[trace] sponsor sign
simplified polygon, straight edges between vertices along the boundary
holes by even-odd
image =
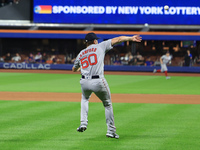
[[[51,65],[49,64],[33,64],[19,63],[3,63],[2,68],[7,69],[42,69],[47,70],[51,69]]]
[[[52,12],[52,6],[50,5],[39,5],[34,7],[34,12],[38,14],[51,14]]]
[[[39,0],[34,0],[33,17],[33,21],[36,23],[75,23],[79,24],[81,23],[104,24],[146,24],[144,23],[153,24],[163,24],[186,25],[199,25],[200,15],[200,1],[194,0],[190,0],[190,2],[183,0],[170,0],[166,1],[154,0],[155,1],[149,0],[131,1],[121,0],[109,1],[98,1],[76,0],[47,0],[43,1]],[[163,9],[165,5],[169,6],[168,10]]]

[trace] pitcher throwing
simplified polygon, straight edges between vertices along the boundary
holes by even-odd
[[[88,121],[88,109],[89,99],[93,91],[95,93],[97,97],[101,100],[104,106],[105,110],[106,121],[107,127],[107,131],[106,136],[112,138],[116,138],[117,140],[120,136],[116,134],[116,128],[114,122],[113,108],[112,106],[110,90],[107,82],[105,78],[104,77],[104,59],[106,52],[112,49],[114,45],[122,42],[129,41],[141,42],[141,37],[138,35],[130,36],[122,36],[107,40],[100,43],[98,43],[97,39],[99,39],[96,35],[96,34],[92,32],[90,33],[89,33],[85,36],[86,48],[80,51],[74,63],[73,69],[71,70],[75,72],[80,70],[81,72],[82,77],[80,81],[82,91],[81,108],[81,123],[79,127],[77,129],[78,132],[82,132],[86,130],[87,129]]]

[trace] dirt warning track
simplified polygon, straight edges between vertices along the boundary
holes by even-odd
[[[200,95],[169,95],[161,94],[163,95],[157,94],[112,94],[112,102],[123,103],[157,103],[176,104],[200,104]],[[33,101],[57,101],[80,102],[81,100],[81,93],[58,93],[38,92],[0,92],[0,100],[14,100]],[[102,102],[95,96],[97,95],[92,94],[90,101],[91,102]]]

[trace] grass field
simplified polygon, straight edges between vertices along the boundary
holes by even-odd
[[[200,81],[200,77],[187,77],[173,76],[170,80],[166,80],[164,76],[141,76],[123,75],[125,76],[119,75],[106,75],[106,78],[109,84],[112,93],[130,93],[153,94],[191,94],[200,95],[199,86]],[[0,91],[6,91],[29,92],[62,92],[81,93],[80,85],[79,83],[80,75],[76,74],[45,74],[23,73],[0,73]]]
[[[76,128],[79,126],[80,110],[80,103],[74,102],[47,102],[25,101],[4,101],[3,98],[0,102],[0,149],[5,150],[84,150],[92,150],[113,149],[117,150],[128,149],[132,150],[136,149],[143,150],[198,150],[200,146],[200,142],[199,138],[200,132],[200,105],[172,104],[151,104],[113,103],[115,117],[115,121],[117,128],[117,132],[120,136],[119,140],[106,138],[106,126],[105,122],[104,109],[101,103],[90,103],[89,114],[89,123],[87,131],[83,133],[76,132]],[[199,89],[200,77],[173,77],[168,81],[162,76],[130,76],[108,75],[106,77],[111,89],[112,93],[142,93],[147,94],[151,93],[158,94],[200,94]],[[56,74],[42,74],[20,73],[0,73],[0,91],[14,91],[45,92],[68,92],[81,93],[79,82],[80,75]]]

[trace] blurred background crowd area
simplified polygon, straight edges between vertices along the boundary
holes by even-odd
[[[17,4],[18,4],[20,0],[0,0],[0,7],[10,4],[14,4],[12,3]]]
[[[116,46],[110,51],[105,55],[105,65],[124,65],[147,66],[160,66],[160,57],[169,51],[173,58],[169,65],[174,66],[185,66],[185,61],[190,61],[190,66],[200,66],[200,41],[169,41],[147,40],[143,40],[142,43],[126,42],[121,43]],[[4,38],[0,40],[1,46],[0,61],[3,62],[26,63],[37,63],[60,64],[73,64],[76,57],[80,50],[85,49],[84,40],[72,39],[20,39]]]

